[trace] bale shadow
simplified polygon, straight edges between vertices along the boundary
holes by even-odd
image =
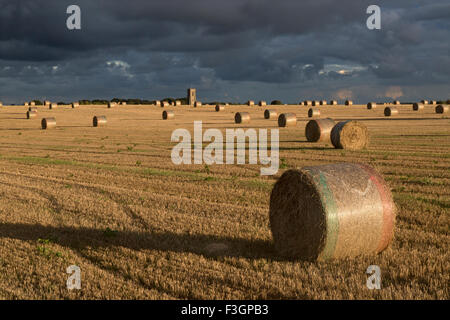
[[[177,234],[167,231],[154,231],[143,232],[121,231],[109,231],[90,228],[61,227],[45,226],[38,224],[8,223],[0,223],[0,238],[7,238],[28,241],[36,241],[39,239],[51,239],[55,243],[71,249],[98,248],[114,247],[115,246],[128,248],[134,250],[154,250],[169,251],[183,253],[188,252],[205,256],[205,257],[214,258],[222,256],[235,257],[241,257],[249,259],[259,259],[264,258],[274,260],[286,260],[276,255],[275,251],[271,242],[266,240],[255,240],[207,235]],[[223,243],[229,248],[223,251],[211,252],[207,249],[207,246],[216,243]]]

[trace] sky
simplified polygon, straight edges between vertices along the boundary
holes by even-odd
[[[71,102],[81,99],[139,98],[148,100],[185,97],[188,87],[197,88],[199,101],[244,102],[248,100],[280,100],[284,103],[297,103],[304,100],[352,99],[356,103],[398,100],[411,102],[424,99],[445,100],[450,98],[450,0],[384,0],[380,1],[350,0],[140,0],[0,0],[0,100],[4,103],[20,103],[34,99]],[[381,30],[369,30],[366,25],[368,5],[377,4],[381,9]],[[66,13],[67,7],[75,4],[81,8],[81,30],[67,30],[66,21],[70,15]]]

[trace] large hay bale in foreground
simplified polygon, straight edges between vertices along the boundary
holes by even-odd
[[[107,120],[106,116],[94,116],[93,119],[93,127],[99,127],[106,126],[107,122]]]
[[[264,118],[267,119],[273,119],[277,118],[278,115],[276,110],[268,109],[267,108],[264,112]]]
[[[334,126],[332,130],[330,135],[333,146],[338,149],[359,150],[363,149],[367,147],[369,143],[369,136],[367,127],[363,124],[357,121],[349,121],[340,122]]]
[[[217,112],[223,111],[225,110],[225,106],[221,105],[216,105],[215,110]]]
[[[43,130],[51,129],[56,128],[56,119],[53,117],[49,117],[51,118],[43,118],[41,121],[41,126]]]
[[[424,106],[425,108],[424,104],[420,103],[414,103],[412,109],[414,110],[412,111],[417,111],[424,110]]]
[[[398,109],[394,107],[386,107],[384,110],[384,115],[387,116],[398,115],[399,113]]]
[[[321,261],[379,253],[386,249],[393,239],[396,210],[389,187],[381,176],[372,168],[364,164],[350,163],[338,163],[327,165],[307,167],[298,170],[290,170],[285,172],[275,184],[271,194],[270,201],[269,221],[275,248],[280,255],[287,257],[312,261],[317,260]]]
[[[305,136],[309,142],[319,142],[330,141],[330,136],[332,128],[335,126],[335,121],[329,118],[325,119],[320,119],[312,120],[308,122],[305,128]]]
[[[436,105],[435,112],[438,114],[448,113],[449,111],[449,107],[447,104],[446,106],[442,105],[438,105],[437,107]]]
[[[249,123],[250,121],[250,116],[248,112],[237,112],[235,115],[235,122],[236,124]]]
[[[319,117],[320,115],[320,110],[316,108],[310,108],[308,111],[308,117]]]
[[[174,119],[175,115],[173,111],[172,111],[167,110],[163,111],[162,115],[162,119],[165,120],[169,120]]]
[[[297,122],[297,119],[296,114],[292,113],[282,113],[278,118],[278,123],[279,127],[285,127],[296,126]]]
[[[376,109],[377,105],[375,102],[369,102],[367,105],[367,109],[369,110]]]
[[[27,111],[26,115],[27,117],[27,119],[33,119],[37,117],[37,112],[35,111]]]

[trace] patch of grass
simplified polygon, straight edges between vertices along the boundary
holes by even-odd
[[[287,162],[285,158],[280,158],[280,163],[279,168],[282,169],[287,169],[288,167],[288,166]]]

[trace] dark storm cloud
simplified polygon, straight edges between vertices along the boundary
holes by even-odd
[[[374,92],[392,91],[391,87],[404,86],[405,98],[412,99],[429,91],[436,95],[436,87],[441,98],[449,98],[450,66],[448,39],[450,35],[450,4],[445,0],[429,1],[411,0],[379,1],[378,5],[382,8],[382,30],[371,31],[366,28],[366,9],[372,1],[336,0],[282,0],[221,0],[144,0],[124,1],[102,0],[0,0],[0,100],[29,99],[36,97],[58,97],[67,99],[122,96],[152,98],[183,95],[186,87],[197,86],[206,99],[246,99],[256,95],[264,99],[279,98],[296,101],[300,96],[318,95],[338,97],[345,93],[361,99],[371,99],[369,87]],[[66,27],[66,8],[72,4],[80,5],[82,12],[82,31],[69,31]]]

